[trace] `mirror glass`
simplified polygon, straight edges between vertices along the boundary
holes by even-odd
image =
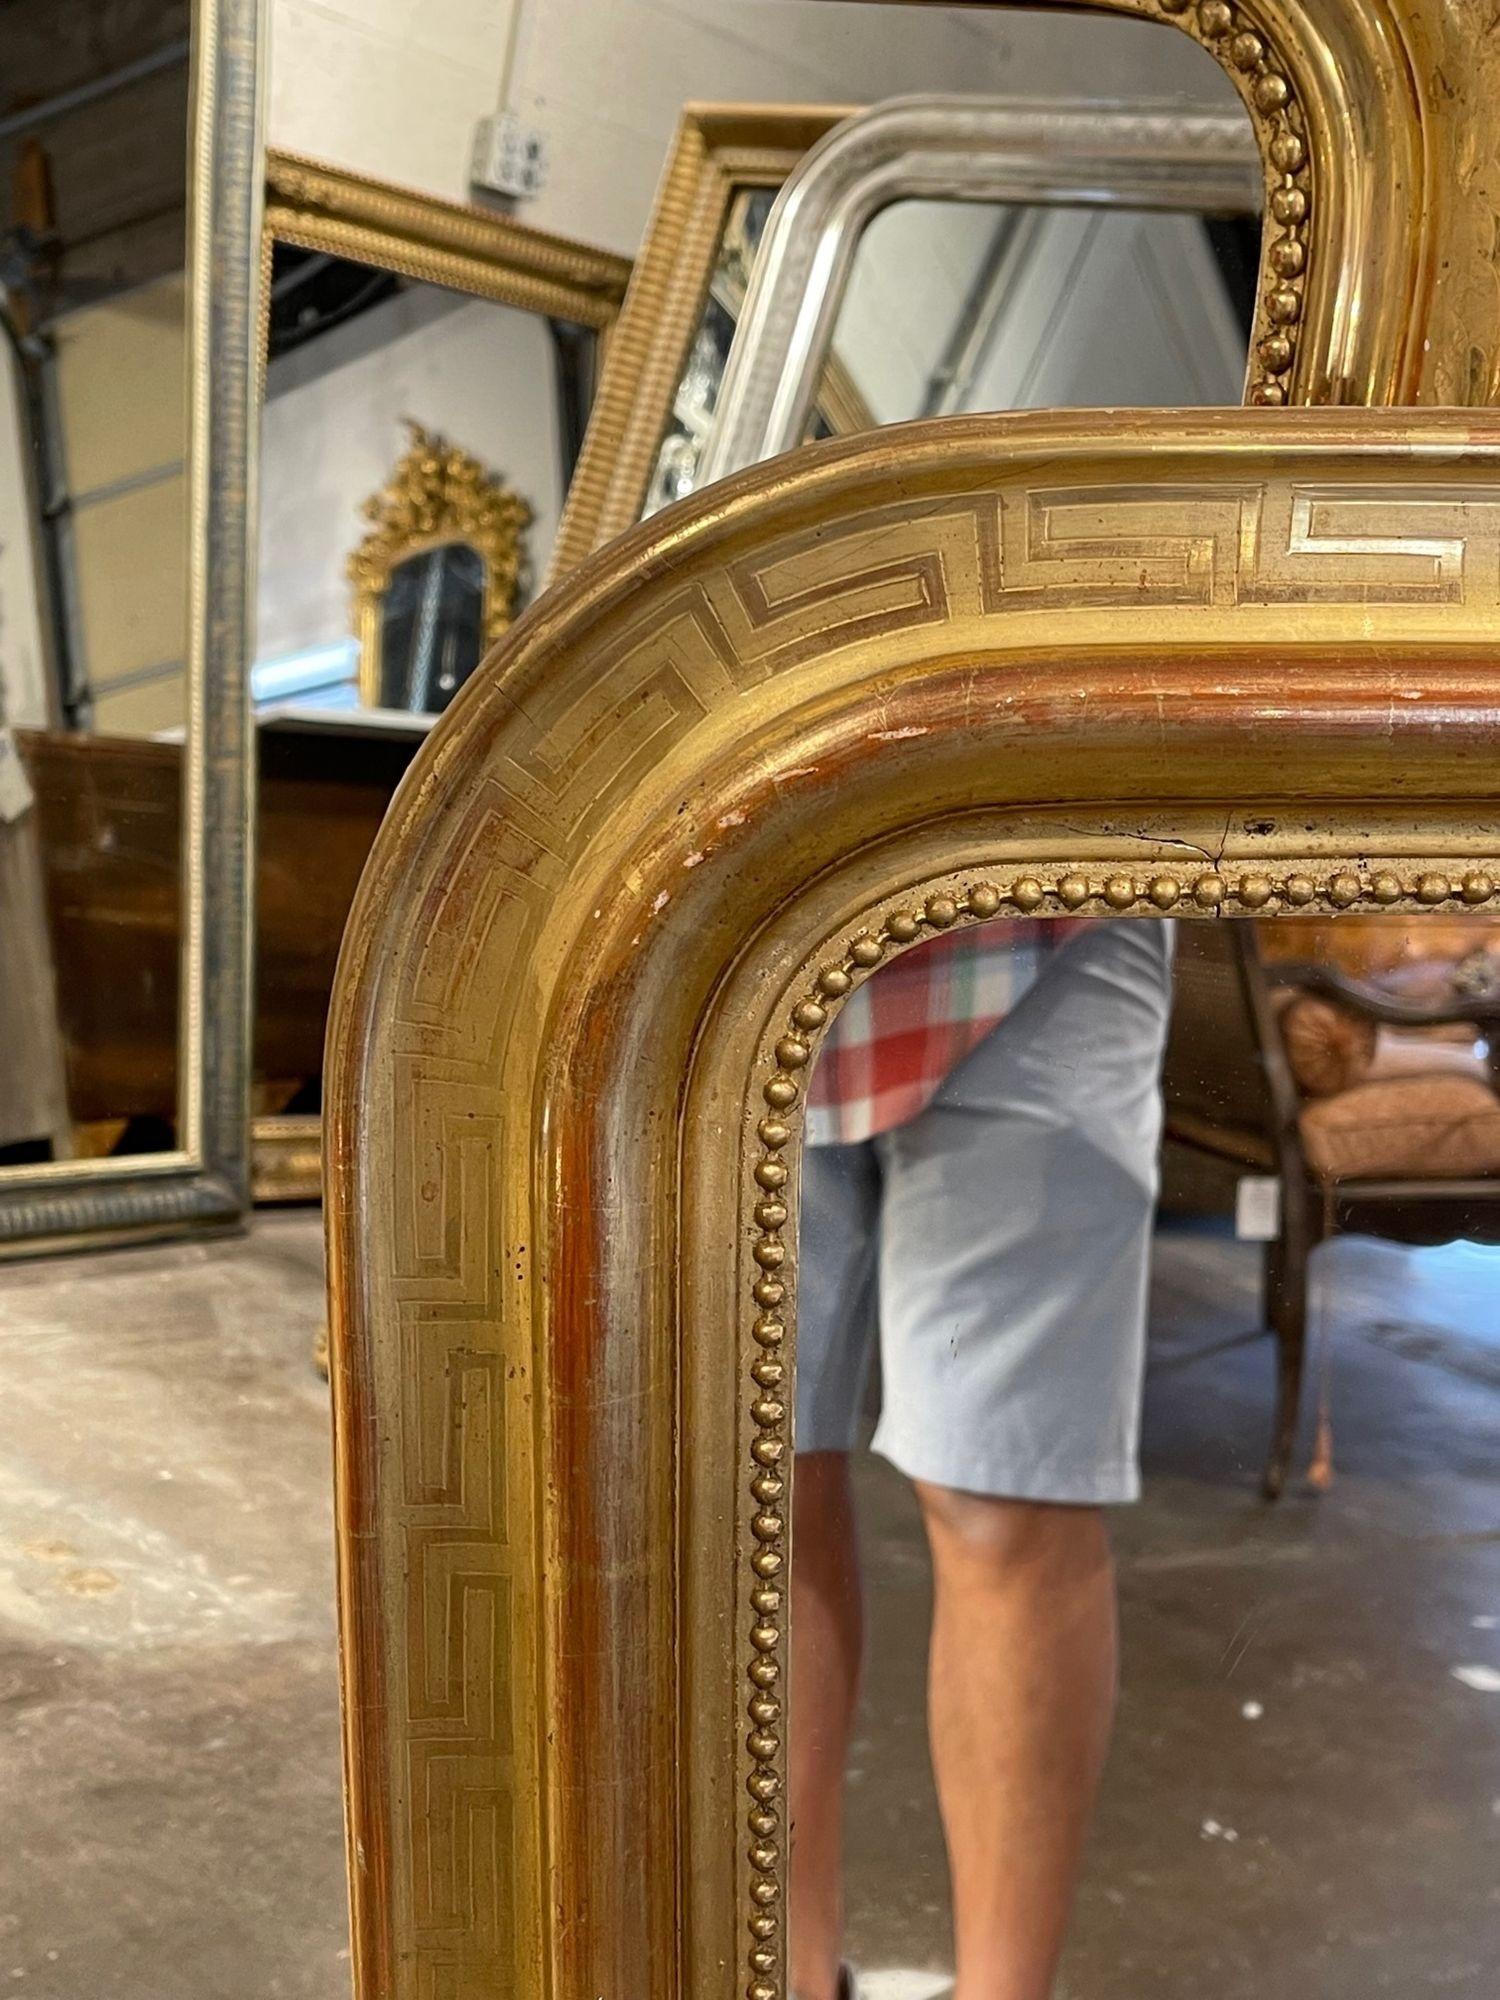
[[[188,728],[185,205],[189,79],[189,10],[18,0],[6,10],[6,69],[0,111],[0,183],[7,191],[0,255],[0,852],[0,1176],[29,1178],[37,1163],[167,1151],[180,1145],[179,958],[183,937],[183,766]]]
[[[403,559],[393,567],[380,610],[379,705],[421,713],[439,712],[478,664],[483,652],[486,573],[483,554],[471,544],[451,540]]]
[[[589,330],[329,255],[275,244],[269,343],[262,425],[258,654],[252,683],[258,711],[390,709],[410,718],[438,713],[487,648],[531,599],[549,557],[592,390],[594,337]]]
[[[592,394],[595,335],[588,329],[326,253],[275,242],[262,429],[257,661],[252,672],[258,758],[257,991],[252,1058],[252,1149],[255,1191],[259,1200],[317,1200],[321,1188],[319,1140],[324,1029],[339,945],[360,873],[393,792],[428,728],[540,586]]]
[[[1240,400],[1260,238],[1259,218],[1079,205],[1032,205],[924,200],[899,201],[878,213],[859,239],[832,337],[837,373],[851,383],[875,425],[960,412],[1034,407],[1204,405]]]
[[[811,1078],[800,1190],[790,1684],[791,1989],[803,2000],[1015,1995],[1031,2000],[1259,2000],[1270,1991],[1355,2000],[1380,1992],[1485,1996],[1494,1989],[1500,1790],[1500,920],[1435,916],[997,922],[930,940],[878,971],[837,1016]]]
[[[693,491],[698,483],[697,470],[717,405],[719,389],[745,296],[754,259],[778,190],[774,188],[738,188],[731,196],[702,314],[688,354],[642,510],[645,519]]]

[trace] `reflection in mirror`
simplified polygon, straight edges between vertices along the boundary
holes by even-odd
[[[408,421],[411,443],[382,491],[366,501],[362,510],[370,528],[347,560],[354,591],[360,690],[369,706],[421,715],[439,713],[511,622],[525,567],[524,534],[532,519],[530,507],[468,453]]]
[[[274,248],[270,344],[263,418],[258,660],[252,681],[259,710],[372,708],[428,715],[437,712],[528,599],[549,555],[570,474],[591,365],[592,337],[538,314],[279,243]],[[389,659],[385,634],[399,629],[399,644],[418,653]],[[380,606],[387,582],[400,572],[396,601]],[[451,552],[426,561],[439,542]]]
[[[749,283],[750,274],[777,192],[775,188],[740,188],[730,202],[702,316],[692,342],[642,508],[643,519],[691,493],[699,483],[699,466],[710,435],[724,372]],[[871,429],[873,418],[836,355],[826,367],[810,434],[814,439]]]
[[[1360,2000],[1375,1992],[1492,1992],[1500,1711],[1500,1559],[1493,1531],[1500,1368],[1500,928],[1491,919],[996,922],[920,944],[859,989],[833,1024],[809,1086],[800,1196],[790,1731],[791,1990],[803,2000],[853,1993],[852,1963],[885,2000],[1077,2000],[1257,2000],[1269,1990]]]
[[[188,722],[185,221],[189,55],[184,7],[141,17],[93,3],[62,10],[26,0],[10,8],[0,173],[10,192],[0,339],[0,1170],[23,1174],[37,1162],[166,1151],[184,1143],[179,1127],[178,1000],[183,888],[182,767]]]
[[[718,392],[755,257],[777,191],[770,188],[740,188],[730,200],[702,314],[691,345],[643,505],[641,518],[647,518],[695,489],[697,469],[717,404]]]
[[[549,557],[591,392],[595,335],[589,328],[278,240],[273,246],[269,341],[262,417],[258,659],[251,676],[257,714],[259,833],[256,934],[258,983],[252,1077],[254,1191],[259,1201],[316,1200],[321,1190],[319,1125],[324,1029],[338,947],[360,873],[393,790],[428,728],[532,596]]]
[[[475,669],[484,649],[485,566],[482,554],[471,545],[454,540],[405,558],[394,565],[379,613],[378,705],[423,713],[435,712],[445,707],[460,684]]]
[[[878,213],[859,238],[833,336],[839,378],[851,381],[877,424],[962,412],[1050,406],[1216,404],[1240,400],[1259,243],[1259,219],[1076,205],[1032,205],[924,199],[897,202]]]

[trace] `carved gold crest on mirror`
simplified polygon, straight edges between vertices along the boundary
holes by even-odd
[[[384,486],[362,509],[372,528],[350,557],[361,696],[367,705],[425,713],[440,712],[513,619],[525,564],[524,534],[532,519],[532,508],[470,453],[408,418],[411,443]]]

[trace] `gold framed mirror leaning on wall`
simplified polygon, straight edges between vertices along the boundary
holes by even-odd
[[[1431,1984],[1479,2000],[1492,1982],[1496,1646],[1494,1241],[1500,1146],[1493,1063],[1500,435],[1489,410],[1311,409],[1311,401],[1490,398],[1488,179],[1441,168],[1496,155],[1490,55],[1436,0],[1157,9],[1212,49],[1251,104],[1268,195],[1244,410],[1011,412],[900,426],[759,463],[620,536],[531,610],[448,713],[378,844],[353,915],[331,1023],[329,1245],[356,1988],[363,1995],[523,1991],[826,2000],[860,1991],[845,1955],[866,1952],[875,1995],[1257,1997],[1269,1982],[1342,2000]],[[1117,1529],[1127,1650],[1117,1748],[1084,1856],[1114,1695],[1114,1594],[1102,1510],[1132,1496],[1146,1355],[1147,1504]],[[862,1456],[870,1259],[878,1261],[882,1466]],[[860,1645],[849,1502],[864,1513],[871,1629],[865,1707],[854,1705]],[[821,1226],[809,1206],[830,1177],[857,1200]],[[964,1149],[1000,1131],[1018,1150],[1008,1172]],[[853,1340],[831,1368],[821,1287]],[[1186,1180],[1202,1234],[1169,1226]],[[828,1146],[873,1151],[831,1174]]]
[[[630,268],[625,260],[476,207],[446,202],[281,152],[267,161],[265,373],[259,651],[254,687],[260,708],[393,707],[415,717],[437,712],[436,682],[410,700],[381,703],[372,649],[374,605],[404,554],[420,554],[446,534],[474,549],[485,573],[456,559],[445,565],[455,607],[472,597],[473,639],[494,638],[535,592],[548,560],[593,396],[601,343],[621,308]],[[318,479],[306,476],[317,441]],[[479,657],[467,643],[464,671]]]
[[[248,443],[255,332],[262,11],[256,0],[197,0],[164,40],[162,22],[95,4],[12,9],[8,115],[0,155],[12,195],[4,287],[0,395],[0,979],[0,1255],[232,1224],[248,1201],[245,1121],[249,754],[244,718],[248,522],[254,517],[254,455]]]
[[[321,1192],[319,1125],[324,1024],[337,947],[360,870],[395,786],[432,721],[540,586],[592,399],[600,352],[626,295],[627,261],[477,207],[449,203],[277,151],[266,162],[258,655],[251,674],[258,751],[257,986],[252,1062],[254,1188],[261,1201],[316,1200]]]

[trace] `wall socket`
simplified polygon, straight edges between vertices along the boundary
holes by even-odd
[[[475,128],[470,171],[472,185],[489,192],[523,200],[538,195],[545,183],[548,164],[547,142],[541,129],[523,120],[515,111],[504,110],[480,119]]]

